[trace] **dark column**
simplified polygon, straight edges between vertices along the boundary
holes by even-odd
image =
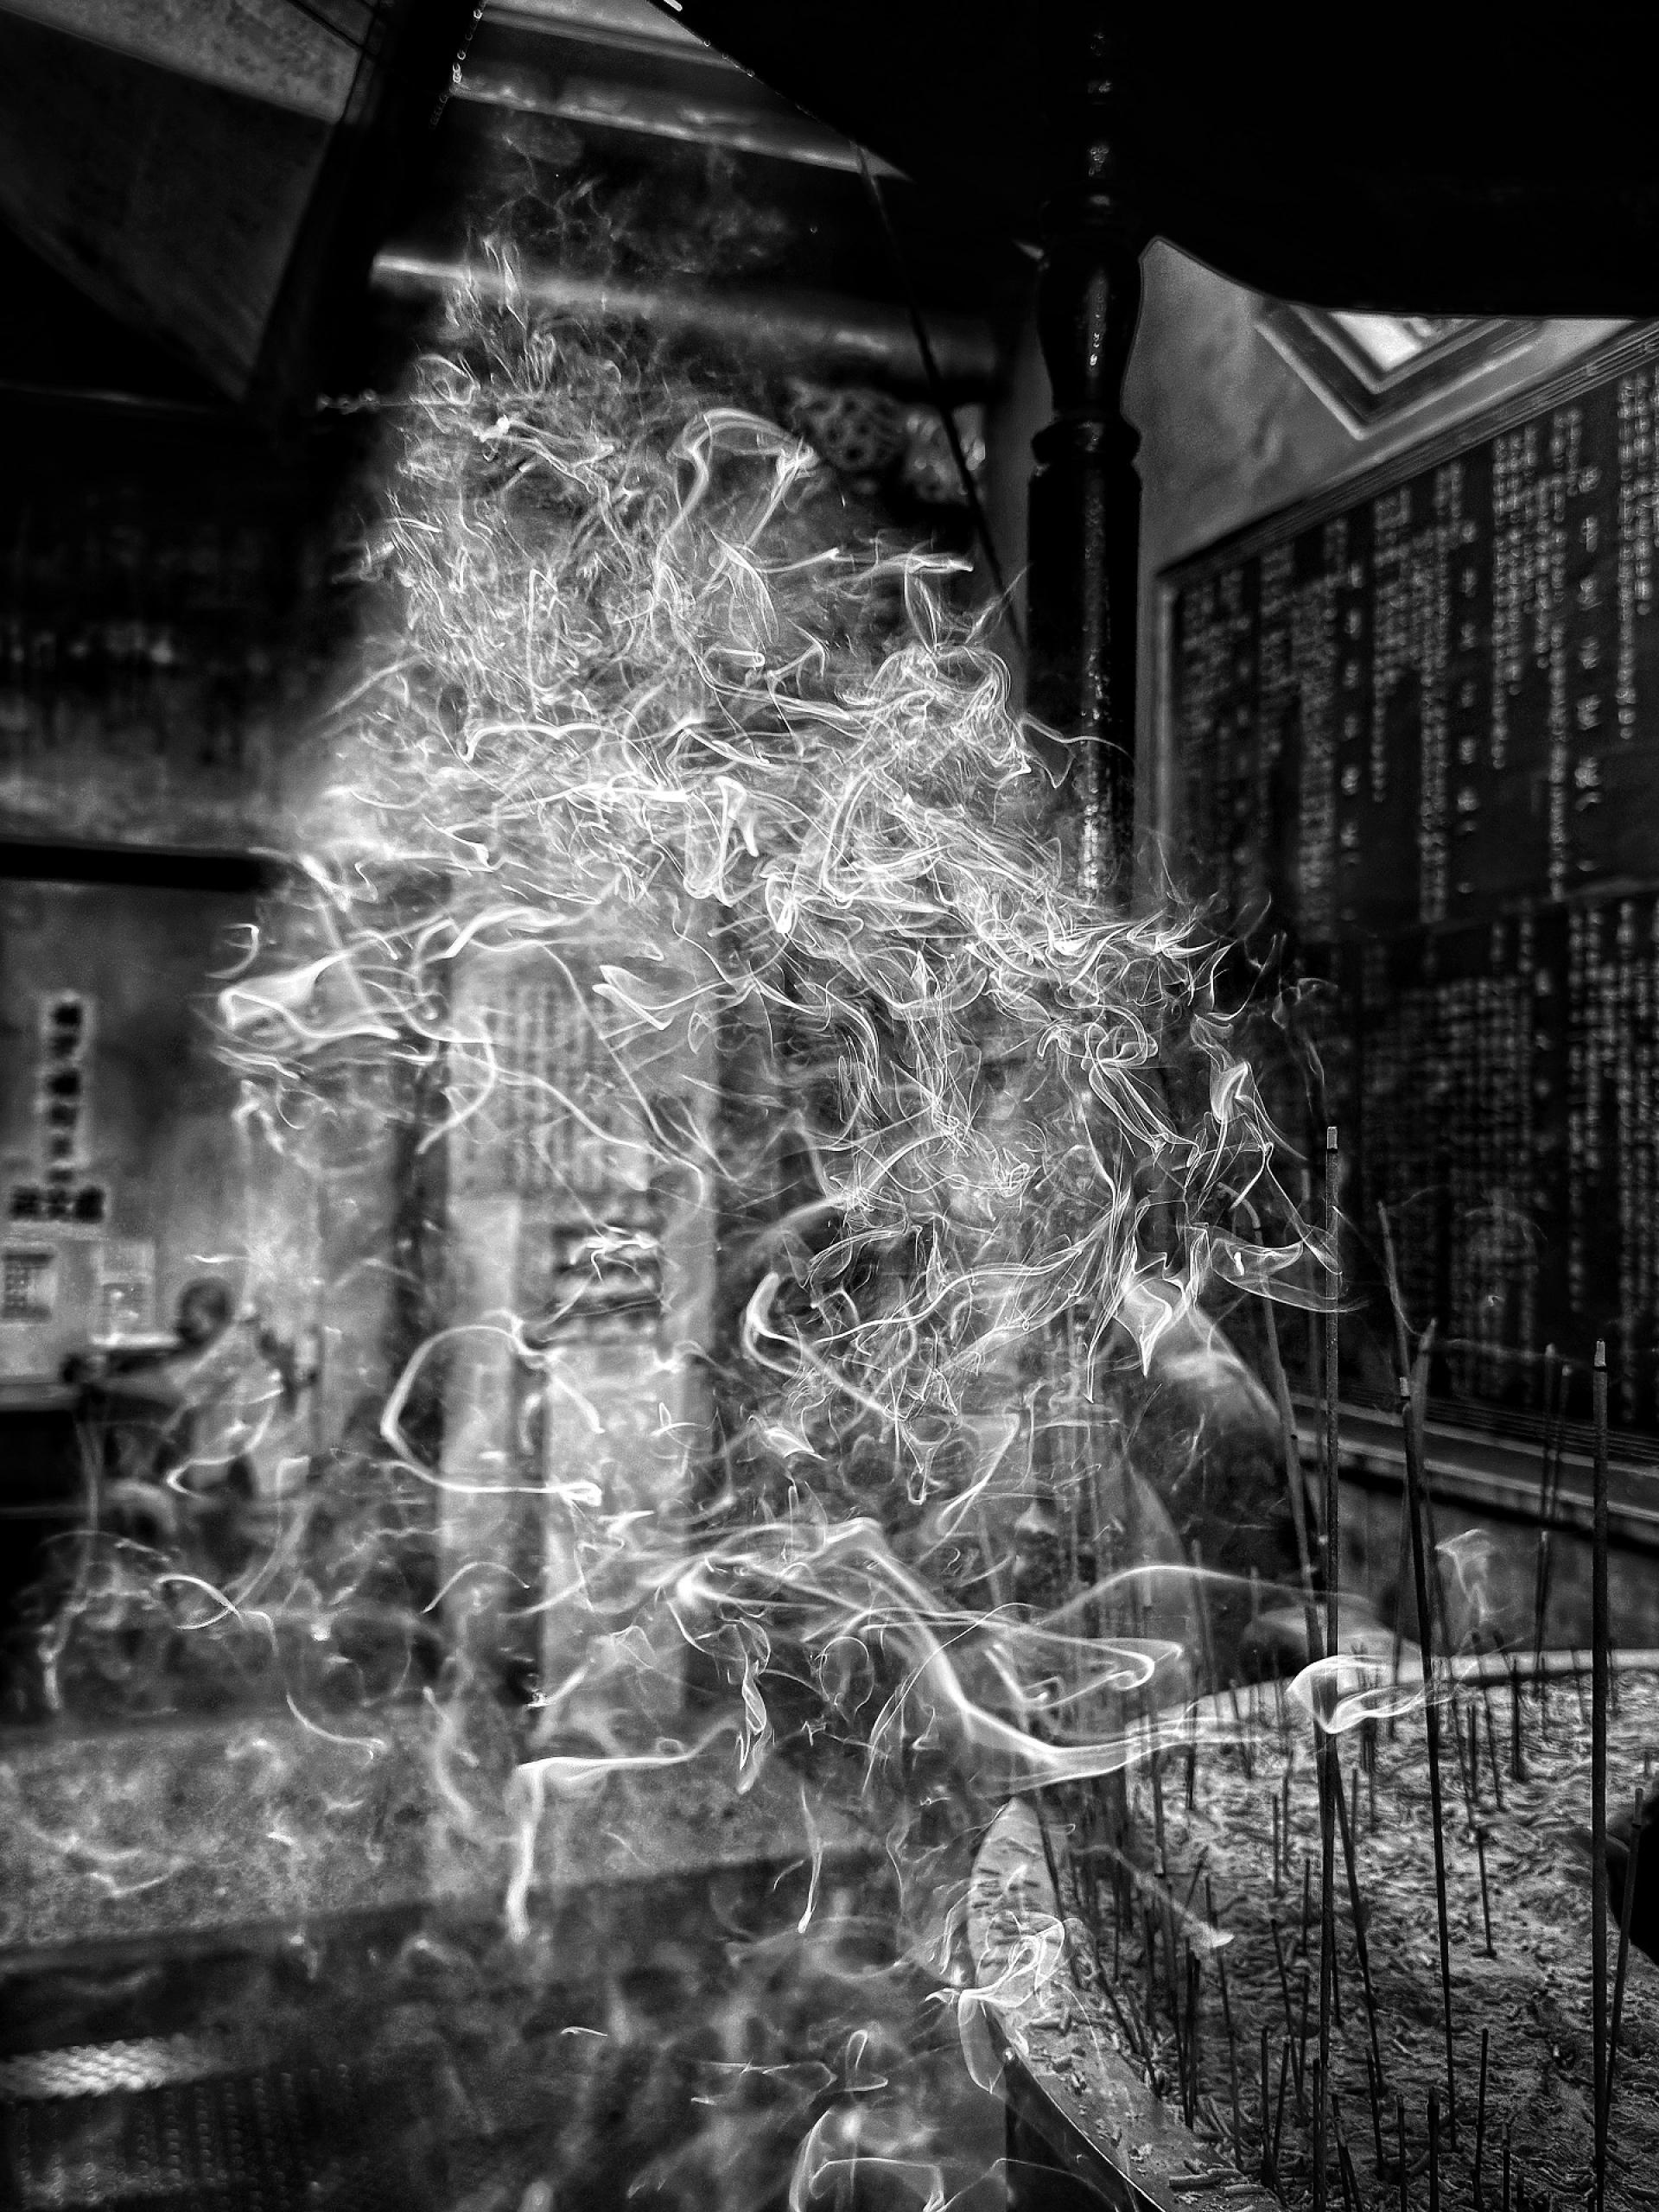
[[[1078,59],[1078,101],[1056,124],[1061,137],[1039,296],[1039,332],[1052,387],[1055,418],[1033,441],[1038,464],[1031,492],[1029,607],[1033,709],[1064,735],[1078,741],[1071,767],[1079,882],[1099,895],[1128,899],[1133,838],[1136,623],[1140,486],[1133,460],[1139,437],[1121,416],[1121,392],[1142,297],[1140,257],[1146,232],[1124,181],[1125,84],[1122,35],[1096,24],[1084,36]]]

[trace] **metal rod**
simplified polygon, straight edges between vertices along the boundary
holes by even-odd
[[[1037,462],[1030,489],[1028,537],[1029,703],[1043,723],[1068,741],[1066,770],[1076,836],[1072,877],[1084,893],[1103,905],[1128,900],[1134,831],[1140,479],[1133,462],[1139,435],[1124,417],[1121,398],[1142,300],[1141,253],[1152,229],[1133,201],[1133,162],[1125,151],[1134,142],[1133,38],[1114,11],[1092,7],[1078,12],[1069,44],[1082,112],[1057,118],[1035,320],[1056,413],[1033,443]]]

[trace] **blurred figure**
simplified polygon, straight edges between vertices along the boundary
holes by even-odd
[[[215,1277],[189,1282],[179,1297],[171,1342],[162,1346],[112,1347],[77,1358],[65,1372],[82,1389],[83,1417],[99,1438],[105,1477],[100,1503],[106,1524],[158,1549],[185,1551],[216,1580],[233,1575],[257,1547],[283,1498],[303,1486],[308,1469],[302,1402],[315,1372],[304,1370],[294,1348],[264,1325],[251,1307],[238,1313],[230,1286]]]

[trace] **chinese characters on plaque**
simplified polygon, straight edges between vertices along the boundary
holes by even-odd
[[[1296,969],[1331,979],[1328,1111],[1344,1124],[1351,1219],[1390,1206],[1413,1320],[1438,1322],[1449,1387],[1476,1402],[1540,1406],[1544,1345],[1581,1357],[1604,1335],[1616,1370],[1615,1410],[1628,1425],[1659,1428],[1659,1235],[1656,1234],[1655,1003],[1659,987],[1659,621],[1654,606],[1659,339],[1648,333],[1491,423],[1398,461],[1313,508],[1291,512],[1167,574],[1169,714],[1185,798],[1181,837],[1191,884],[1247,939],[1285,938]]]

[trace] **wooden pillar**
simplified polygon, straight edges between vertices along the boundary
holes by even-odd
[[[1135,672],[1140,486],[1133,460],[1140,440],[1121,413],[1121,395],[1142,298],[1140,253],[1147,234],[1124,178],[1125,61],[1121,35],[1096,23],[1087,31],[1077,62],[1078,99],[1064,124],[1039,294],[1039,331],[1053,393],[1055,419],[1037,435],[1030,518],[1031,705],[1039,716],[1075,744],[1071,767],[1078,882],[1101,898],[1128,899],[1134,834]]]

